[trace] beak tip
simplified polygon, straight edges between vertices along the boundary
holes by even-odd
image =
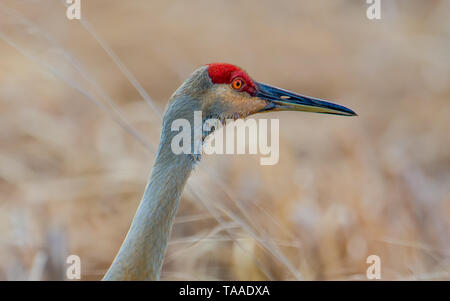
[[[360,116],[357,113],[350,109],[346,107],[341,107],[341,111],[346,113],[342,115],[344,115],[352,117],[356,116]]]
[[[342,107],[342,105],[339,111],[341,112],[336,113],[334,114],[339,115],[351,117],[360,116],[357,113],[352,110],[345,107]],[[333,114],[332,112],[331,114]]]

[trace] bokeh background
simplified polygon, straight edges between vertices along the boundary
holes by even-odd
[[[162,110],[172,93],[196,67],[212,62],[230,62],[245,68],[254,79],[312,96],[334,101],[354,109],[360,116],[353,118],[290,112],[271,113],[262,117],[280,118],[280,161],[274,166],[260,166],[258,156],[207,156],[195,170],[183,195],[161,275],[162,280],[291,280],[295,279],[320,280],[366,279],[367,256],[380,255],[382,279],[450,279],[450,1],[381,1],[381,20],[370,21],[366,18],[367,1],[156,1],[82,0],[82,21],[68,21],[63,3],[56,0],[0,0],[0,280],[65,280],[66,257],[73,253],[81,257],[82,280],[99,280],[107,269],[126,234],[149,175],[159,137]]]

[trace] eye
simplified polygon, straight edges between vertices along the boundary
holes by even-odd
[[[232,88],[236,90],[240,90],[244,85],[244,81],[240,78],[235,78],[232,82],[231,84]]]

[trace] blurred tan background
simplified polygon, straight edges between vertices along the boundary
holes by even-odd
[[[190,179],[179,208],[161,278],[165,280],[291,280],[295,279],[320,280],[366,279],[367,257],[372,254],[380,256],[382,279],[450,279],[450,30],[450,1],[382,1],[381,21],[371,21],[366,18],[367,1],[156,1],[82,0],[82,21],[68,21],[62,1],[0,0],[0,280],[65,280],[66,257],[73,253],[81,257],[82,280],[100,279],[112,260],[126,234],[149,175],[159,137],[160,115],[144,100],[127,77],[131,72],[151,97],[152,106],[162,111],[169,96],[196,67],[212,62],[231,62],[244,68],[256,80],[349,106],[360,115],[354,118],[286,112],[272,113],[263,117],[280,118],[280,162],[274,166],[260,166],[258,156],[206,156]],[[101,43],[116,54],[108,55]]]

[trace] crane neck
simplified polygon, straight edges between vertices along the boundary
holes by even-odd
[[[170,101],[164,116],[160,142],[151,174],[144,193],[128,233],[118,253],[103,280],[158,280],[163,261],[164,255],[170,235],[174,218],[176,214],[182,191],[195,163],[191,154],[174,154],[171,149],[171,141],[176,133],[171,130],[172,121],[181,117],[189,118],[189,116],[179,116],[180,108],[179,106],[186,103],[187,99],[176,99]],[[192,99],[188,101],[195,103]]]

